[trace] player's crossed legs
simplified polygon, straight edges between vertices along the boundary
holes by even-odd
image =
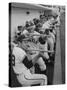
[[[33,74],[29,73],[25,74],[21,73],[23,74],[19,74],[17,77],[17,78],[19,82],[22,86],[29,86],[38,84],[43,85],[47,85],[47,76],[42,74]]]

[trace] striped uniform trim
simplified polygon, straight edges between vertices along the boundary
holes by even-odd
[[[27,80],[41,80],[45,81],[46,80],[42,78],[38,79],[31,79],[27,78],[24,74],[24,78]]]

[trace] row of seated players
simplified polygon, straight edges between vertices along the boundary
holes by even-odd
[[[29,26],[35,25],[35,31],[39,32],[42,31],[43,34],[45,32],[43,31],[47,28],[51,28],[49,27],[54,28],[54,25],[57,24],[58,20],[57,21],[58,16],[52,17],[51,16],[48,20],[45,16],[42,15],[41,14],[39,19],[34,18],[33,20],[27,21],[26,20],[25,26],[18,26],[17,29],[18,29],[17,32],[19,35],[21,31],[22,33],[24,29],[28,29]],[[43,29],[41,29],[41,28],[42,28]]]
[[[51,51],[54,51],[56,40],[56,26],[57,22],[56,19],[54,19],[53,17],[51,18],[47,21],[45,22],[43,19],[43,23],[44,24],[40,23],[41,22],[37,19],[32,20],[34,21],[33,24],[30,20],[29,24],[27,21],[26,23],[24,31],[22,26],[18,26],[18,29],[16,33],[16,38],[18,38],[21,34],[24,38],[28,37],[30,38],[27,38],[33,42],[38,45],[38,44],[42,45],[42,48],[43,46],[46,50],[47,51],[49,47],[50,52]],[[47,54],[46,58],[49,60],[49,56]],[[54,17],[57,18],[57,17],[58,16]],[[32,38],[29,37],[31,37],[32,35]],[[44,45],[43,43],[44,41]],[[51,53],[50,55],[52,55]]]
[[[55,49],[56,37],[56,25],[57,23],[56,18],[58,17],[53,18],[55,17],[50,18],[49,20],[45,22],[44,18],[44,16],[42,20],[41,18],[42,18],[42,16],[40,17],[41,21],[40,23],[40,20],[37,19],[35,19],[34,18],[33,23],[27,22],[26,23],[25,27],[19,26],[18,25],[18,29],[16,33],[15,40],[14,42],[19,44],[17,45],[19,46],[15,47],[13,47],[13,53],[12,51],[13,55],[14,55],[13,58],[11,59],[15,59],[14,57],[15,56],[16,57],[15,65],[13,67],[14,71],[17,75],[17,78],[20,84],[24,86],[28,86],[36,84],[45,85],[47,84],[47,76],[44,74],[36,74],[35,71],[35,63],[37,63],[38,64],[41,71],[45,71],[46,69],[46,62],[50,62],[53,60],[49,58],[52,57],[53,57],[53,53],[51,53],[55,50],[54,47]],[[33,48],[33,50],[35,49],[36,50],[37,48],[43,50],[48,51],[46,52],[42,51],[32,51],[30,52],[29,50],[27,53],[28,46],[25,45],[29,42],[29,44],[27,44],[31,47],[29,49]],[[20,58],[20,63],[22,59],[24,65],[20,64],[22,63],[16,65],[16,61],[19,62],[18,58],[19,60]],[[31,64],[30,60],[32,59],[33,64],[33,68],[31,69],[32,64]],[[22,50],[22,51],[17,47],[24,48]],[[31,52],[32,53],[32,57],[29,56],[31,56]],[[52,52],[48,52],[50,50]],[[22,74],[20,73],[21,71],[22,73]],[[35,52],[35,54],[33,53]],[[25,59],[24,57],[25,55]],[[31,70],[31,74],[30,72]],[[26,69],[27,68],[29,69]],[[43,22],[42,21],[43,20]]]
[[[43,24],[38,21],[40,20],[36,19],[32,20],[34,21],[34,25],[33,22],[32,24],[30,20],[30,22],[26,22],[25,28],[26,27],[23,31],[22,28],[22,26],[18,26],[18,31],[20,32],[16,34],[18,34],[17,36],[18,38],[21,34],[22,35],[24,39],[25,38],[28,36],[28,38],[30,34],[31,34],[32,37],[33,34],[35,35],[31,38],[33,39],[29,38],[29,40],[30,42],[30,40],[38,45],[42,46],[40,48],[44,49],[46,51],[51,50],[49,51],[54,51],[55,50],[56,38],[56,25],[57,23],[56,18],[57,18],[56,16],[54,20],[54,18],[50,18],[49,20],[45,22],[45,20]],[[44,52],[44,55],[43,56],[47,59],[46,62],[52,62],[52,64],[54,59],[49,59],[55,56],[54,55],[53,53]],[[46,37],[42,35],[48,35],[50,36],[46,36]],[[34,49],[35,48],[36,51],[37,47],[36,47],[32,48]],[[33,33],[32,35],[31,33]]]

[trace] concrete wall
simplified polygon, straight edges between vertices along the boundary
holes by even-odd
[[[11,39],[13,40],[15,30],[18,30],[16,29],[18,25],[25,25],[25,23],[28,19],[28,21],[33,19],[34,18],[39,18],[40,13],[39,12],[38,10],[30,10],[32,9],[29,10],[20,8],[16,8],[12,7],[11,14]],[[28,11],[30,11],[30,14],[28,15],[25,13]]]

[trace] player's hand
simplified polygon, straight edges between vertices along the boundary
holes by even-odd
[[[31,75],[32,74],[36,73],[35,72],[35,67],[34,66],[30,68]]]

